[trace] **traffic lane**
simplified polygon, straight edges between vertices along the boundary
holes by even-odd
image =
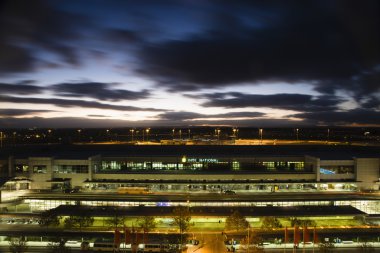
[[[187,249],[187,253],[194,253],[192,252],[199,253],[223,253],[227,252],[227,248],[224,244],[224,242],[223,238],[220,233],[215,233],[211,234],[197,234],[197,238],[201,239],[200,240],[200,244],[195,246],[191,246]]]
[[[294,251],[291,248],[287,249],[284,252],[284,249],[265,249],[265,252],[268,253],[276,253],[280,252],[291,253],[301,253],[306,252],[310,253],[319,252],[319,248],[316,247],[313,252],[313,249],[306,249],[303,251],[304,249],[300,248]],[[333,252],[356,253],[360,252],[360,249],[356,248],[335,248],[333,251]],[[238,253],[240,252],[242,253],[247,251],[237,251]],[[372,251],[375,252],[380,252],[380,251]]]
[[[23,252],[26,253],[51,253],[52,251],[52,249],[47,247],[28,247],[27,251]],[[93,253],[94,251],[90,249],[89,251],[83,251],[79,248],[70,248],[71,251],[69,252],[88,253]],[[0,246],[0,253],[12,253],[7,246]],[[121,252],[126,253],[133,253],[129,250],[124,250]]]

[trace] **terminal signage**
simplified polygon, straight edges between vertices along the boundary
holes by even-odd
[[[210,158],[189,158],[188,157],[187,162],[200,162],[204,163],[202,162],[211,163],[217,163],[219,162],[218,159]]]

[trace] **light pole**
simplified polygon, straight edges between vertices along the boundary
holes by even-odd
[[[174,141],[175,128],[173,128],[172,131],[172,138]]]
[[[131,135],[131,139],[132,143],[134,140],[134,132],[135,130],[134,129],[130,129]]]
[[[80,129],[77,130],[78,134],[78,139],[79,143],[81,140],[81,136],[80,135],[82,130]]]
[[[48,143],[50,143],[52,138],[51,134],[52,130],[50,129],[48,129]]]
[[[0,148],[2,148],[3,144],[3,132],[0,132]]]
[[[139,135],[139,130],[136,130],[136,136],[137,142],[139,138],[138,133]]]
[[[149,136],[150,128],[148,128],[146,129],[146,133],[147,139],[146,137],[148,143],[149,141]]]
[[[260,139],[260,143],[262,143],[263,131],[263,130],[261,127],[259,130]]]
[[[221,130],[219,129],[216,130],[218,141],[220,140],[220,134]]]
[[[330,129],[327,129],[327,141],[329,141],[330,131]]]
[[[236,128],[233,128],[233,137],[236,138]]]
[[[191,131],[192,130],[188,129],[188,139],[190,140],[191,139],[190,136]]]
[[[179,133],[179,139],[182,140],[182,130],[180,128]]]
[[[16,134],[18,133],[14,132],[13,133],[13,144],[15,147],[16,143]],[[49,138],[49,137],[48,136],[48,138]]]
[[[297,127],[296,132],[296,136],[297,142],[299,139],[299,134],[298,136],[299,132],[299,129]]]

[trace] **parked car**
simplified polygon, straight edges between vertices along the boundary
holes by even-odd
[[[234,195],[237,193],[235,191],[231,190],[228,190],[224,191],[224,194],[229,195]]]

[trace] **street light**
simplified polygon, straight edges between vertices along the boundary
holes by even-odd
[[[13,145],[17,144],[16,143],[16,136],[17,132],[13,132]]]
[[[149,141],[149,134],[150,128],[148,128],[146,129],[147,141]]]
[[[173,128],[172,131],[172,138],[174,141],[175,128]]]
[[[238,128],[234,128],[232,129],[233,133],[233,137],[236,138],[237,138],[238,134],[238,130],[239,132]]]
[[[77,130],[78,134],[78,141],[82,140],[81,139],[81,138],[80,134],[82,130],[80,129]]]
[[[218,141],[220,138],[220,134],[221,130],[219,129],[216,130]]]
[[[296,136],[297,142],[299,139],[299,134],[298,136],[299,132],[299,129],[297,127],[296,132]]]
[[[329,141],[330,129],[327,129],[327,141]]]
[[[188,139],[190,140],[191,139],[190,136],[191,131],[192,130],[188,129]]]
[[[132,143],[134,140],[134,132],[135,130],[134,129],[130,129],[131,135],[131,139]]]
[[[181,141],[182,137],[182,130],[180,128],[179,133],[179,138]]]
[[[260,139],[260,143],[262,143],[263,134],[263,130],[261,127],[259,130]]]

